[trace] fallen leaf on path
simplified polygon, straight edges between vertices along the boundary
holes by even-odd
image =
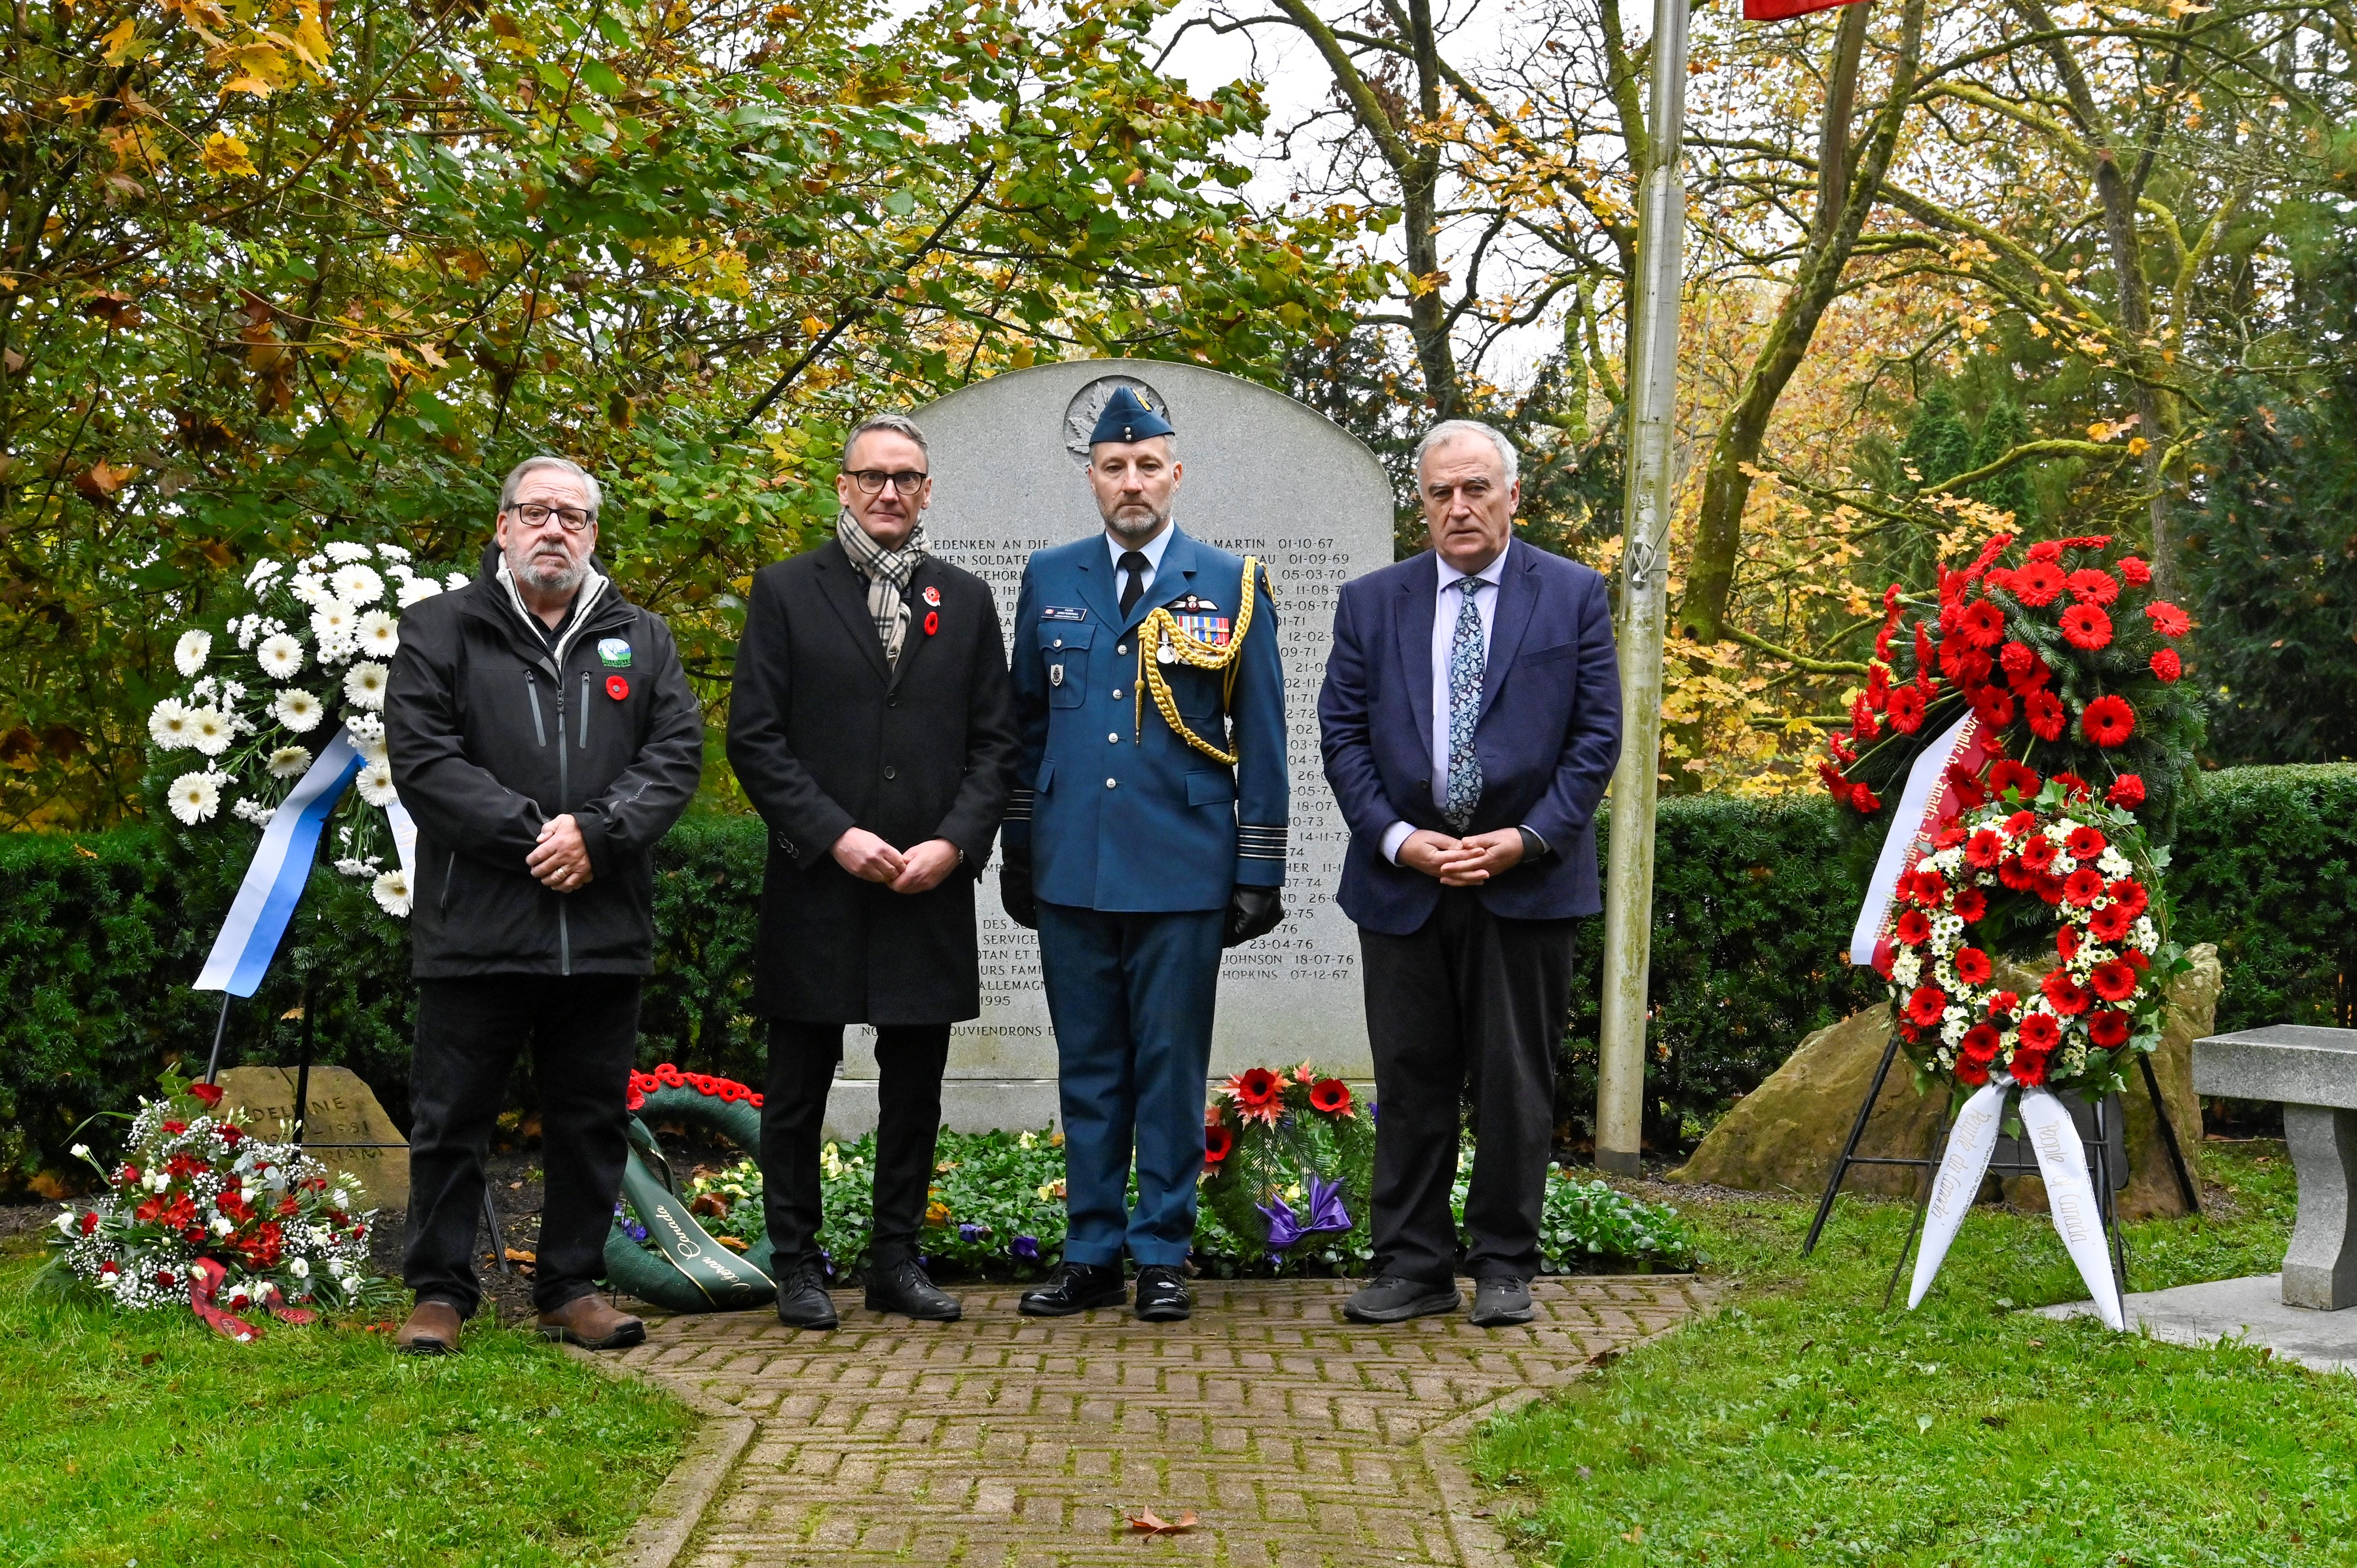
[[[1132,1529],[1150,1536],[1181,1533],[1191,1530],[1197,1525],[1197,1515],[1191,1510],[1182,1513],[1176,1521],[1165,1521],[1150,1510],[1145,1510],[1140,1515],[1128,1518],[1128,1523]]]

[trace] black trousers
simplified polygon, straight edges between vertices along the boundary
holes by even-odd
[[[512,975],[422,981],[412,1072],[411,1191],[404,1262],[404,1281],[419,1300],[443,1300],[470,1316],[481,1300],[473,1260],[482,1216],[485,1155],[519,1049],[530,1039],[541,1115],[545,1193],[534,1277],[534,1304],[544,1312],[595,1291],[627,1155],[625,1099],[637,1048],[641,979],[633,975]]]
[[[1577,921],[1501,919],[1484,908],[1475,888],[1442,888],[1438,908],[1417,932],[1403,938],[1361,929],[1366,1009],[1378,1093],[1371,1235],[1379,1272],[1444,1285],[1454,1274],[1458,1241],[1448,1203],[1459,1153],[1460,1098],[1469,1089],[1477,1148],[1464,1219],[1469,1240],[1464,1265],[1472,1277],[1534,1276],[1539,1270],[1538,1232],[1552,1134],[1555,1057],[1567,1018]]]
[[[821,1133],[827,1099],[842,1053],[844,1025],[772,1019],[770,1033],[760,1148],[767,1232],[772,1242],[776,1275],[782,1283],[797,1267],[821,1262],[817,1239],[822,1220]],[[952,1026],[945,1024],[878,1026],[879,1114],[872,1197],[871,1265],[888,1265],[913,1256],[926,1209],[941,1117],[941,1094]]]

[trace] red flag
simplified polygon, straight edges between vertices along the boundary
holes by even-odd
[[[1764,21],[1781,19],[1851,4],[1863,4],[1866,0],[1744,0],[1743,16],[1746,21]]]

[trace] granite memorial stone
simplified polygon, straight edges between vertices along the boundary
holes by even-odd
[[[306,1149],[336,1174],[349,1176],[360,1186],[368,1208],[404,1208],[407,1203],[410,1176],[407,1143],[367,1084],[348,1068],[313,1066],[307,1081],[308,1109],[303,1122]],[[292,1069],[247,1065],[221,1071],[218,1080],[223,1091],[221,1112],[253,1135],[274,1142],[291,1140],[296,1074]],[[331,1145],[389,1144],[388,1147],[336,1147]]]
[[[1282,627],[1292,799],[1286,921],[1272,934],[1227,953],[1218,998],[1212,1069],[1220,1077],[1247,1065],[1311,1059],[1361,1081],[1371,1077],[1354,929],[1333,901],[1347,831],[1323,777],[1315,711],[1340,585],[1393,560],[1394,493],[1382,467],[1361,442],[1308,407],[1266,388],[1193,366],[1139,360],[1066,361],[1007,373],[955,392],[913,414],[928,435],[935,492],[924,524],[932,551],[991,584],[1008,636],[1024,565],[1034,551],[1101,532],[1103,525],[1083,477],[1088,435],[1106,398],[1126,384],[1171,418],[1183,474],[1173,521],[1195,538],[1265,563]],[[1039,1129],[1055,1119],[1057,1054],[1040,980],[1037,940],[1000,910],[995,863],[977,891],[984,1015],[954,1027],[943,1104],[945,1124],[959,1130]],[[851,1136],[875,1125],[873,1031],[854,1028],[827,1117],[828,1136]]]

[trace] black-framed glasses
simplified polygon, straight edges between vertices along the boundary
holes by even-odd
[[[594,514],[582,509],[552,507],[536,503],[521,503],[511,508],[511,514],[527,526],[538,528],[554,517],[567,532],[580,532],[594,521]]]
[[[929,473],[920,470],[893,471],[865,469],[847,471],[847,476],[864,497],[878,495],[888,482],[898,494],[904,497],[914,495],[919,488],[929,478]]]

